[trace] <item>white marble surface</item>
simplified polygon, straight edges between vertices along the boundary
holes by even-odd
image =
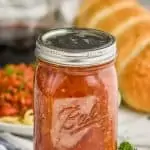
[[[120,141],[124,140],[128,140],[134,144],[138,147],[138,150],[150,150],[150,120],[148,120],[148,115],[144,114],[139,114],[128,109],[124,108],[120,108],[119,110],[118,117],[119,115],[118,122],[118,138]],[[20,150],[33,150],[33,143],[31,139],[19,138],[21,137],[14,136],[8,133],[0,133],[0,137],[2,137],[11,143],[17,146],[19,147],[17,148],[24,148]]]
[[[150,120],[148,120],[148,115],[144,114],[140,114],[136,112],[134,112],[128,109],[122,108],[120,109],[119,110],[118,132],[118,136],[120,140],[128,140],[132,142],[136,145],[138,146],[138,150],[150,150]]]

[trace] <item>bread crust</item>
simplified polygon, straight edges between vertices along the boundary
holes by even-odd
[[[117,41],[118,55],[116,62],[116,67],[119,81],[119,85],[124,101],[131,107],[137,110],[145,112],[150,112],[150,52],[150,12],[144,8],[135,0],[92,0],[94,1],[88,0],[84,0],[84,2],[75,21],[75,25],[79,27],[83,27],[99,29],[112,33],[116,38]]]
[[[150,39],[149,37],[149,42],[147,46],[136,56],[130,61],[125,68],[122,73],[119,79],[119,83],[120,85],[121,91],[123,98],[128,105],[133,108],[139,111],[146,112],[150,112],[150,73]]]
[[[87,22],[91,20],[92,17],[95,16],[95,15],[98,11],[102,11],[106,9],[111,6],[120,4],[128,1],[128,3],[135,3],[135,0],[104,0],[106,1],[102,0],[85,0],[82,5],[76,18],[75,23],[78,27],[84,27],[87,23]]]

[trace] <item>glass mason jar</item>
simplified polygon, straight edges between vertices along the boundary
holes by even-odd
[[[116,70],[115,72],[114,61],[116,54],[116,45],[114,37],[104,32],[91,29],[81,29],[67,28],[65,29],[60,29],[52,30],[40,36],[37,42],[36,54],[37,60],[37,66],[35,75],[34,92],[34,108],[35,114],[34,137],[34,150],[116,150],[117,140],[117,91],[118,93]]]

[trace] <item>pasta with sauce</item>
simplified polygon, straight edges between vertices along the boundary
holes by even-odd
[[[33,84],[34,70],[34,66],[30,65],[21,64],[17,65],[11,65],[13,64],[9,65],[6,65],[4,68],[0,69],[0,116],[0,122],[2,122],[14,124],[19,124],[32,125],[33,123],[33,111],[32,107],[33,101]]]
[[[0,122],[8,123],[15,124],[20,124],[29,125],[33,125],[33,110],[31,109],[29,110],[25,113],[23,117],[15,116],[8,116],[2,117],[0,118]]]

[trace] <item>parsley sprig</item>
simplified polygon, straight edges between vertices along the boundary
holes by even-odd
[[[118,149],[119,150],[137,150],[137,148],[129,142],[127,141],[125,141],[121,143]]]

